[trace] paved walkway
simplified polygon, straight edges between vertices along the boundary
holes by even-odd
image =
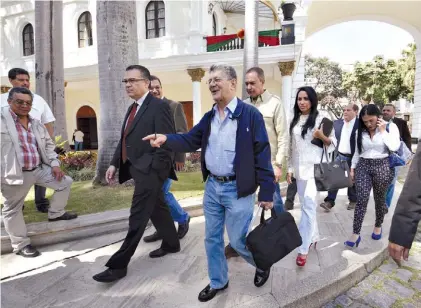
[[[56,307],[123,308],[132,307],[150,308],[213,307],[269,308],[276,307],[320,307],[335,295],[343,293],[366,276],[383,261],[393,207],[385,218],[383,239],[379,241],[370,240],[374,219],[374,204],[370,202],[362,233],[362,242],[357,250],[344,249],[343,243],[351,233],[353,212],[345,209],[346,198],[341,190],[337,205],[331,213],[324,213],[321,208],[317,209],[321,238],[316,250],[312,248],[305,268],[298,268],[295,264],[296,252],[293,252],[274,266],[268,283],[260,289],[253,286],[254,269],[239,258],[229,260],[230,280],[230,287],[206,304],[198,302],[197,295],[208,283],[206,259],[203,240],[204,230],[204,217],[192,218],[191,228],[186,238],[182,240],[182,249],[180,253],[166,256],[160,259],[150,259],[147,253],[158,247],[156,243],[146,244],[141,242],[130,264],[127,277],[116,283],[107,285],[94,282],[91,277],[104,269],[104,265],[109,256],[119,248],[120,242],[109,244],[123,239],[124,233],[115,234],[72,242],[54,245],[41,248],[42,256],[30,260],[11,254],[1,256],[1,286],[2,292],[1,303],[3,308],[28,307],[33,308]],[[300,217],[300,211],[298,206],[291,212],[298,221]],[[398,184],[396,197],[402,187]],[[145,235],[153,232],[152,227]]]
[[[396,265],[393,260],[386,261],[376,270],[365,279],[347,292],[339,296],[333,301],[324,306],[324,308],[335,308],[348,307],[352,308],[375,307],[383,308],[394,307],[412,308],[421,307],[421,243],[414,243],[413,248],[411,249],[409,261],[403,263],[401,269]]]

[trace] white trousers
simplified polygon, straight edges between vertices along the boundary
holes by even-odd
[[[308,254],[310,244],[318,240],[319,240],[319,233],[317,219],[316,215],[317,201],[318,192],[316,188],[315,181],[314,179],[304,180],[297,180],[297,190],[299,197],[301,205],[301,219],[299,225],[299,231],[302,238],[302,245],[298,249],[299,254]]]
[[[53,176],[51,166],[43,165],[32,171],[23,172],[23,185],[10,185],[3,183],[1,185],[1,190],[4,200],[4,204],[2,212],[5,228],[10,237],[12,246],[14,251],[18,251],[30,243],[22,211],[25,199],[31,187],[36,184],[37,185],[53,189],[55,191],[50,201],[50,206],[48,214],[49,219],[53,219],[61,216],[65,213],[64,209],[67,204],[70,192],[71,185],[73,181],[70,177],[66,176],[61,179],[61,181],[57,181]]]

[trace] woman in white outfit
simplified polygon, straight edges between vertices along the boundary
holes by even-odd
[[[333,151],[336,143],[333,130],[329,136],[325,136],[320,126],[321,122],[324,117],[317,109],[318,103],[317,95],[314,89],[306,86],[298,89],[294,109],[294,116],[290,125],[290,151],[288,161],[288,169],[287,180],[290,184],[293,175],[296,179],[302,213],[299,228],[303,243],[298,249],[299,253],[296,260],[297,266],[305,266],[309,249],[312,244],[317,242],[319,234],[316,215],[317,201],[316,203],[317,191],[314,178],[314,164],[320,163],[323,153],[323,149],[311,143],[312,139],[315,138],[322,140],[328,153]]]

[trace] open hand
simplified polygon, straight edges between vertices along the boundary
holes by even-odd
[[[288,184],[291,184],[292,182],[292,178],[293,174],[291,173],[287,173],[286,179]]]
[[[350,177],[352,182],[354,183],[355,181],[355,169],[351,168],[350,173]]]
[[[65,176],[64,172],[59,168],[61,167],[54,166],[56,167],[52,167],[52,172],[53,176],[56,180],[61,181],[64,176]]]
[[[185,164],[182,162],[175,162],[176,170],[177,171],[183,171],[184,169]]]
[[[274,167],[275,183],[278,183],[280,180],[282,176],[282,169],[276,166]]]
[[[147,136],[142,139],[144,141],[148,141],[149,139],[151,147],[155,147],[159,148],[162,145],[167,141],[167,139],[166,135],[160,134],[152,134]]]
[[[409,256],[409,249],[394,243],[390,242],[389,241],[388,249],[389,253],[392,258],[397,264],[399,266],[401,266],[401,261],[403,260],[407,261]]]

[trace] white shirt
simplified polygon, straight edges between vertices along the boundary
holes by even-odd
[[[81,131],[76,131],[74,134],[75,137],[75,141],[78,142],[83,142],[84,133]]]
[[[360,157],[367,159],[378,159],[385,158],[389,156],[389,151],[395,152],[399,149],[400,145],[400,134],[398,128],[395,123],[389,123],[389,132],[385,131],[381,133],[377,128],[373,138],[370,138],[370,134],[367,132],[362,132],[362,150],[359,154],[356,137],[356,146],[354,155],[352,161],[351,167],[355,168],[358,162]]]
[[[353,119],[349,122],[344,121],[343,128],[342,126],[341,136],[339,144],[338,151],[339,152],[343,154],[351,154],[351,149],[350,142],[351,134],[356,120],[355,116],[354,119]]]
[[[146,92],[140,99],[135,102],[137,104],[135,116],[137,115],[137,113],[139,110],[144,101],[149,93],[150,92]],[[125,125],[125,129],[127,126],[127,122],[129,119],[128,117]]]
[[[56,120],[49,106],[45,100],[40,96],[36,94],[32,93],[33,95],[33,101],[31,110],[29,114],[29,115],[38,120],[43,124],[45,124],[53,122]],[[7,106],[8,107],[9,105],[7,100],[8,98],[9,93],[5,93],[1,94],[1,106],[2,108]]]

